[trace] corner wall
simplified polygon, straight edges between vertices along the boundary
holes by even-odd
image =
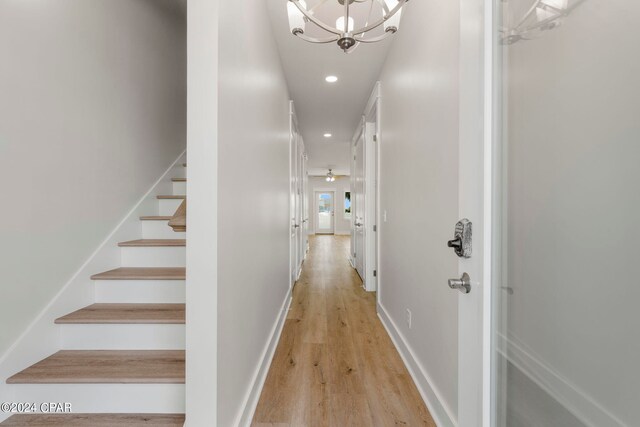
[[[433,415],[443,425],[454,425],[457,419],[458,367],[458,295],[447,287],[447,279],[457,275],[458,260],[446,243],[451,237],[458,215],[458,163],[459,5],[457,1],[433,0],[426,2],[410,2],[381,73],[380,200],[381,219],[380,226],[379,302],[385,324],[401,343],[400,347],[413,369],[417,384],[427,396],[436,396],[427,403]],[[406,309],[412,311],[412,327],[408,326]]]
[[[0,300],[0,324],[12,326],[0,328],[0,354],[4,353],[58,292],[138,200],[184,149],[186,136],[186,20],[168,1],[41,0],[36,2],[0,1],[0,51],[3,57],[0,68],[0,179],[4,184],[3,197],[7,204],[0,210],[2,294]]]
[[[289,126],[289,95],[267,11],[267,1],[237,0],[219,4],[218,162],[218,406],[218,426],[233,426],[239,421],[255,385],[256,371],[263,361],[262,356],[269,342],[272,329],[281,315],[281,308],[289,293]]]

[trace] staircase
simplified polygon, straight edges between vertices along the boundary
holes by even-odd
[[[142,239],[119,242],[121,267],[94,274],[90,280],[95,288],[95,303],[55,319],[60,336],[61,350],[15,374],[5,381],[15,389],[16,402],[60,403],[62,407],[69,404],[73,413],[15,414],[3,422],[0,426],[151,426],[174,427],[184,425],[186,232],[175,232],[168,223],[186,199],[185,162],[172,180],[172,194],[157,195],[157,211],[141,217]]]

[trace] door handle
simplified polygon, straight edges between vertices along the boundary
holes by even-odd
[[[294,224],[294,228],[298,228],[301,226],[298,224]]]
[[[471,286],[470,279],[469,275],[465,272],[460,279],[449,279],[448,284],[451,289],[459,289],[462,293],[467,294],[471,292]]]

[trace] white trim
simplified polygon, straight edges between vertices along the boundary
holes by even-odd
[[[377,303],[378,316],[390,337],[402,359],[430,413],[438,427],[448,427],[457,425],[455,414],[447,405],[425,369],[416,357],[413,351],[398,328],[381,303]]]
[[[280,313],[273,326],[268,340],[264,348],[260,359],[256,368],[250,385],[246,393],[240,410],[233,425],[237,427],[248,427],[251,425],[267,375],[271,365],[284,325],[292,299],[291,290],[288,290],[286,297],[281,308]]]
[[[583,391],[544,362],[515,337],[506,338],[503,334],[497,334],[496,350],[539,387],[588,427],[609,426],[625,427],[624,422],[620,420]]]
[[[170,191],[172,184],[169,174],[184,157],[184,150],[161,176],[137,202],[92,253],[30,324],[0,359],[0,401],[12,401],[13,389],[10,385],[5,384],[3,380],[61,349],[60,328],[53,323],[56,318],[91,304],[95,301],[95,287],[89,277],[98,272],[118,267],[121,263],[121,254],[117,242],[142,237],[142,228],[140,224],[139,216],[155,211],[157,207],[156,194]],[[0,421],[8,414],[0,414]]]

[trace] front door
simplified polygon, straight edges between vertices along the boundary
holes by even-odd
[[[316,234],[334,234],[334,193],[329,191],[319,191],[315,193],[315,199],[316,213],[315,211],[316,222],[315,226]]]

